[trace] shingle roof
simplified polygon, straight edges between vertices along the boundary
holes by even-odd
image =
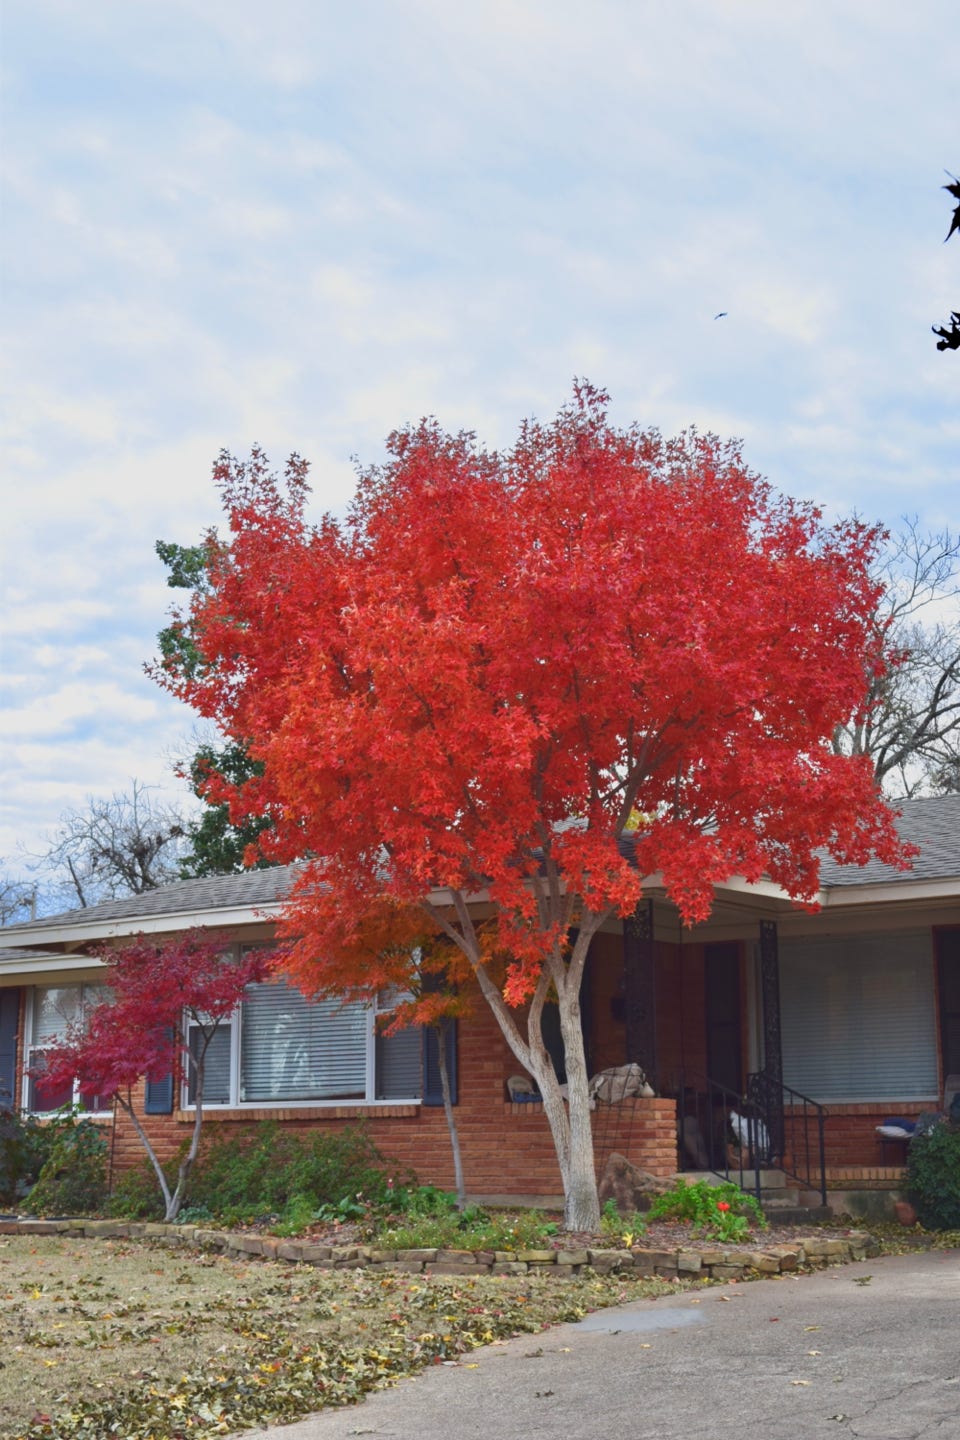
[[[896,823],[901,838],[920,846],[920,853],[915,859],[911,870],[904,872],[874,859],[864,866],[840,866],[828,858],[822,860],[821,883],[826,888],[845,887],[868,884],[887,883],[898,880],[927,880],[960,877],[960,794],[898,801],[895,806],[903,812]]]
[[[206,913],[235,908],[254,908],[281,902],[292,880],[294,866],[248,871],[243,873],[175,882],[145,893],[6,927],[1,936],[15,938],[20,931],[94,924],[101,921],[145,919],[168,914]],[[910,871],[904,872],[875,860],[862,867],[840,866],[825,856],[822,863],[821,882],[826,889],[899,881],[960,878],[960,794],[901,801],[898,829],[903,838],[920,846],[921,852]]]
[[[282,900],[291,882],[294,866],[253,870],[242,873],[173,882],[150,891],[6,927],[1,934],[15,936],[18,931],[63,927],[69,925],[83,926],[102,921],[123,920],[192,912],[199,913],[239,907],[254,907],[272,904]]]

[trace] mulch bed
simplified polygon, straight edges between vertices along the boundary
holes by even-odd
[[[845,1238],[854,1227],[839,1223],[827,1226],[795,1225],[777,1225],[772,1223],[765,1229],[753,1228],[741,1241],[724,1243],[727,1248],[762,1250],[769,1246],[790,1244],[817,1236],[823,1238]],[[642,1232],[632,1235],[633,1245],[644,1249],[671,1251],[687,1247],[693,1241],[715,1246],[720,1243],[693,1232],[688,1223],[661,1220],[650,1222]],[[297,1237],[301,1241],[337,1247],[372,1243],[369,1232],[360,1222],[341,1222],[312,1226]],[[537,1248],[561,1250],[580,1249],[627,1249],[622,1234],[565,1231],[537,1242]],[[245,1227],[263,1234],[270,1233],[269,1225]],[[628,1232],[628,1224],[624,1221],[624,1233]]]

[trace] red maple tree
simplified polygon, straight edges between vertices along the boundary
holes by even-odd
[[[646,876],[657,873],[687,924],[707,917],[715,886],[734,875],[775,880],[800,903],[816,900],[820,848],[842,862],[905,861],[867,761],[831,754],[833,730],[865,703],[865,680],[878,662],[869,622],[878,591],[868,572],[880,534],[856,521],[827,528],[815,508],[779,496],[744,465],[738,445],[691,432],[674,439],[608,422],[605,395],[582,384],[552,424],[525,423],[512,450],[494,454],[428,420],[390,436],[387,463],[363,473],[347,522],[308,522],[306,464],[294,455],[280,481],[258,450],[243,464],[223,454],[215,469],[230,527],[229,540],[209,537],[210,587],[176,623],[187,626],[204,664],[163,676],[167,685],[248,748],[264,771],[238,790],[212,776],[209,796],[230,802],[233,819],[269,812],[274,822],[260,842],[277,861],[308,857],[285,911],[290,970],[306,993],[369,995],[390,984],[405,989],[417,938],[426,930],[445,941],[452,981],[472,974],[519,1062],[538,1082],[555,1142],[572,1228],[595,1228],[598,1213],[578,997],[590,939],[607,919],[633,911]],[[565,1105],[540,1030],[547,996],[558,999],[570,1100]],[[406,1018],[432,1021],[443,998],[418,991]]]
[[[203,1115],[205,1057],[218,1026],[234,1012],[247,986],[265,978],[271,962],[264,951],[250,951],[237,961],[225,954],[230,942],[195,929],[160,943],[143,935],[118,948],[104,946],[98,952],[106,967],[107,997],[59,1043],[46,1048],[36,1076],[52,1087],[77,1085],[82,1096],[114,1099],[131,1121],[154,1169],[163,1196],[166,1220],[176,1219],[198,1151]],[[179,1166],[177,1182],[172,1192],[149,1136],[134,1106],[133,1091],[140,1081],[159,1081],[169,1077],[174,1089],[188,1081],[195,1110],[191,1142]]]

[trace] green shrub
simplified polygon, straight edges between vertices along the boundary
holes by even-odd
[[[35,1183],[59,1133],[56,1121],[42,1124],[31,1116],[22,1116],[8,1109],[0,1110],[0,1205],[16,1205]]]
[[[673,1187],[655,1200],[647,1214],[647,1220],[670,1219],[688,1223],[708,1237],[725,1242],[734,1242],[744,1239],[752,1225],[766,1229],[767,1222],[756,1199],[748,1195],[732,1182],[712,1185],[704,1179],[688,1184],[679,1176]]]
[[[389,1200],[393,1212],[419,1217],[458,1214],[458,1202],[456,1194],[431,1185],[412,1188],[394,1188]]]
[[[438,1203],[420,1214],[413,1212],[397,1217],[395,1223],[388,1222],[376,1232],[379,1245],[392,1249],[442,1248],[484,1250],[514,1250],[544,1247],[557,1232],[558,1226],[537,1210],[492,1212],[475,1205],[467,1206],[462,1212],[456,1211],[455,1207],[449,1210]]]
[[[138,1167],[124,1172],[115,1179],[113,1189],[106,1203],[106,1211],[111,1217],[135,1220],[148,1220],[163,1219],[164,1206],[155,1172],[151,1164],[146,1161]]]
[[[241,1136],[216,1135],[202,1147],[190,1181],[188,1201],[191,1208],[204,1207],[210,1214],[229,1222],[243,1222],[269,1215],[285,1216],[285,1223],[300,1223],[305,1215],[362,1195],[365,1204],[382,1205],[391,1193],[391,1179],[409,1180],[408,1175],[398,1176],[396,1166],[389,1166],[363,1127],[351,1127],[335,1133],[318,1132],[304,1137],[271,1122],[264,1122]],[[293,1205],[289,1222],[285,1212]]]
[[[99,1126],[90,1120],[76,1120],[71,1116],[62,1121],[48,1122],[54,1133],[52,1146],[35,1184],[24,1201],[24,1210],[36,1214],[94,1214],[101,1209],[106,1195],[106,1168],[107,1144]]]
[[[647,1217],[635,1211],[629,1215],[621,1214],[614,1199],[609,1198],[602,1207],[600,1227],[602,1233],[613,1238],[624,1238],[629,1235],[631,1241],[646,1230]]]
[[[907,1165],[907,1188],[921,1224],[930,1230],[945,1230],[960,1229],[960,1126],[945,1121],[914,1137],[909,1146]]]

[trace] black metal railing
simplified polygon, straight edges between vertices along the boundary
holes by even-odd
[[[683,1073],[661,1092],[676,1097],[678,1157],[681,1169],[708,1170],[761,1197],[763,1169],[776,1168],[803,1187],[820,1192],[821,1204],[826,1204],[825,1156],[825,1107],[760,1071],[748,1076],[745,1093],[734,1091],[701,1074]]]
[[[726,1087],[702,1074],[686,1071],[681,1073],[663,1093],[673,1093],[676,1099],[678,1160],[681,1169],[710,1171],[758,1194],[760,1189],[759,1167],[751,1165],[752,1156],[748,1145],[737,1145],[730,1120],[731,1114],[742,1115],[748,1107],[743,1095]]]
[[[764,1116],[770,1137],[772,1158],[787,1176],[805,1188],[819,1192],[821,1205],[826,1206],[825,1122],[828,1113],[825,1106],[781,1083],[763,1071],[748,1077],[747,1094],[754,1110]]]

